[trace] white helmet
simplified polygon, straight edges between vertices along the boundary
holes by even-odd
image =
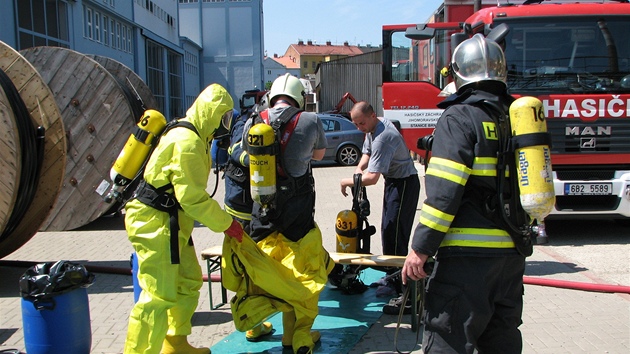
[[[496,42],[487,39],[481,34],[475,34],[473,37],[464,41],[456,47],[452,56],[451,65],[455,83],[457,90],[468,84],[484,81],[497,81],[506,84],[507,80],[507,71],[505,58],[502,49]]]
[[[285,95],[295,100],[298,105],[298,108],[302,108],[304,104],[304,86],[298,78],[288,73],[275,79],[270,89],[269,95],[270,105],[272,107],[275,103],[275,98],[280,95]]]

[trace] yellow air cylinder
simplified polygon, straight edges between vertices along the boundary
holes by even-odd
[[[336,249],[338,253],[357,253],[358,237],[357,231],[358,227],[358,218],[356,212],[349,210],[340,211],[337,216],[335,229],[336,229],[337,246]]]
[[[525,211],[534,219],[541,221],[552,211],[555,201],[550,147],[546,145],[536,145],[516,149],[515,154],[521,203]],[[522,135],[534,133],[546,133],[547,129],[542,102],[534,97],[521,97],[511,104],[509,112],[512,135],[516,137]]]
[[[156,137],[162,133],[167,123],[165,117],[159,112],[155,110],[146,110],[137,125],[136,130],[132,133],[119,155],[110,172],[110,178],[115,185],[124,186],[131,182],[141,168],[148,156]]]
[[[247,139],[249,144],[252,148],[249,158],[250,164],[250,186],[252,199],[261,205],[267,206],[275,200],[276,190],[276,157],[271,148],[275,141],[275,135],[272,127],[264,123],[259,123],[252,126],[249,130]],[[259,149],[257,148],[269,147],[269,149]]]

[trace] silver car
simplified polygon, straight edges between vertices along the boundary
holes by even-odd
[[[322,113],[317,113],[323,124],[327,142],[326,152],[323,160],[334,160],[339,164],[345,166],[357,165],[361,157],[361,150],[365,134],[358,130],[348,117],[340,114]]]

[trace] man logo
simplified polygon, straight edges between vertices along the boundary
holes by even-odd
[[[580,147],[583,149],[592,149],[596,148],[596,139],[594,138],[581,138],[580,141]]]

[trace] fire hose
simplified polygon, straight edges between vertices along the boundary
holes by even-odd
[[[131,275],[132,271],[131,267],[119,267],[96,265],[92,265],[88,264],[84,264],[86,270],[96,273],[110,274],[123,275]],[[35,265],[43,262],[26,261],[12,260],[0,260],[0,266],[11,267],[24,268],[28,268]],[[205,273],[203,276],[203,281],[221,282],[221,278],[220,274],[213,274],[209,277]]]
[[[604,284],[590,283],[571,281],[525,276],[523,278],[524,284],[544,286],[587,291],[611,293],[623,293],[630,294],[630,286],[616,285]]]
[[[594,292],[613,293],[619,293],[630,294],[630,286],[608,284],[590,283],[542,278],[538,277],[524,276],[523,279],[524,284],[561,288],[574,290],[578,290]],[[108,274],[131,275],[132,273],[131,268],[123,267],[114,267],[85,264],[85,268],[91,272]],[[28,261],[6,260],[0,260],[0,266],[13,267],[22,267],[26,268],[38,264],[38,262]],[[204,274],[203,281],[221,282],[221,278],[220,274],[213,274],[209,276]]]

